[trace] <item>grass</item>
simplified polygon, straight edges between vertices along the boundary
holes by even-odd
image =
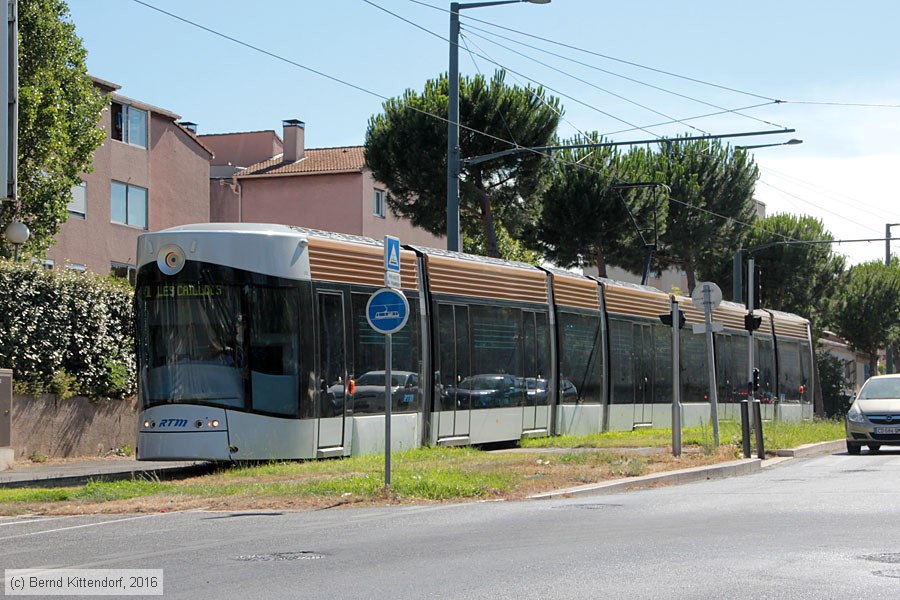
[[[398,502],[436,502],[481,499],[513,499],[548,490],[735,459],[740,451],[741,432],[737,423],[723,422],[720,427],[720,448],[714,446],[710,426],[683,430],[683,455],[677,458],[670,456],[671,431],[662,429],[521,440],[521,452],[490,453],[470,448],[425,447],[393,454],[391,490],[384,487],[384,457],[380,454],[329,460],[282,462],[224,467],[214,473],[179,481],[167,481],[145,478],[114,482],[92,481],[78,487],[0,489],[0,514],[98,512],[141,512],[203,507],[231,510],[246,509],[321,508],[347,504]],[[817,421],[809,423],[765,423],[764,430],[766,448],[771,451],[810,443],[844,438],[843,426],[838,421]]]
[[[671,429],[642,429],[634,431],[610,432],[597,433],[584,436],[561,436],[549,438],[534,438],[520,441],[520,445],[529,448],[559,447],[564,448],[623,448],[656,447],[671,445],[672,439]],[[810,443],[843,439],[845,435],[843,421],[837,420],[817,420],[809,422],[796,423],[774,422],[765,422],[763,426],[764,445],[767,450],[791,448]],[[713,445],[712,427],[707,425],[702,427],[686,428],[682,431],[682,445],[694,445],[706,448]],[[719,433],[720,444],[733,444],[739,448],[741,444],[741,429],[739,423],[731,421],[720,422]]]

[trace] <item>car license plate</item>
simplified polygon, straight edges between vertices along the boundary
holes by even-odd
[[[900,427],[895,426],[893,427],[876,427],[873,431],[877,434],[900,434]]]

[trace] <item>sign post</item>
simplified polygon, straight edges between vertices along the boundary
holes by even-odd
[[[692,294],[692,299],[695,305],[702,304],[704,309],[705,319],[704,325],[693,325],[694,333],[705,333],[706,337],[710,407],[714,441],[716,447],[719,447],[718,406],[717,387],[715,363],[715,354],[713,340],[713,332],[723,330],[723,324],[712,322],[712,311],[719,306],[722,300],[722,292],[716,284],[711,282],[702,282],[697,284]]]
[[[409,305],[403,293],[394,288],[400,286],[400,248],[399,239],[391,236],[385,236],[385,282],[388,287],[382,288],[373,293],[367,304],[366,313],[368,324],[377,332],[385,335],[385,382],[384,391],[385,413],[385,487],[389,488],[391,484],[391,430],[393,394],[392,389],[392,334],[402,329],[409,318]]]

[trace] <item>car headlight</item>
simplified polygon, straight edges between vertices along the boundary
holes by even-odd
[[[855,423],[865,423],[866,419],[864,413],[860,410],[858,406],[854,404],[848,412],[847,415],[848,420]]]

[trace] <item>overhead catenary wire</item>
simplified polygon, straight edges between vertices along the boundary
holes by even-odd
[[[731,87],[702,80],[688,76],[682,75],[604,54],[588,50],[569,44],[553,40],[472,17],[467,17],[467,19],[520,35],[569,49],[642,69],[712,87],[778,103],[783,101],[775,98],[746,91]],[[429,4],[420,0],[408,0],[413,3],[443,12],[450,12],[446,9]]]
[[[561,70],[535,58],[526,55],[489,39],[483,36],[476,36],[511,52],[517,55],[530,60],[548,68],[559,74],[573,79],[588,86],[650,112],[671,120],[672,123],[680,123],[687,127],[703,133],[710,133],[705,131],[676,118],[607,89],[575,75]]]
[[[321,71],[218,31],[191,20],[155,6],[143,0],[133,0],[133,2],[216,36],[295,67],[299,68],[348,87],[383,100],[389,100],[389,97],[340,78]],[[691,208],[719,218],[749,227],[762,228],[758,225],[744,222],[674,198],[667,196],[667,200],[680,203]],[[485,132],[460,124],[461,128],[489,138],[512,147],[516,147],[515,143]],[[447,123],[448,119],[444,116],[435,114],[413,107],[407,107],[412,110]],[[571,165],[576,168],[586,168],[599,173],[598,170],[586,165],[572,162]],[[528,148],[521,148],[522,151],[543,154],[542,152]],[[788,237],[773,231],[768,232],[787,239]],[[645,144],[648,140],[644,140],[639,143]],[[370,4],[369,0],[362,0]]]

